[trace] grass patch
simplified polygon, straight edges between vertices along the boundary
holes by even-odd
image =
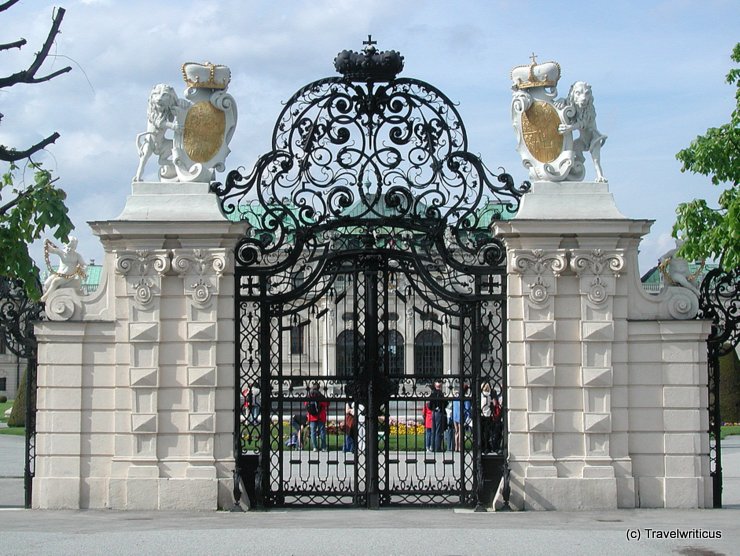
[[[4,427],[0,429],[0,435],[6,435],[25,436],[25,427]],[[5,412],[13,406],[13,400],[8,400],[10,401],[0,403],[0,423],[7,423],[7,419],[5,416]]]
[[[425,434],[389,434],[379,430],[379,450],[383,451],[387,449],[391,452],[425,452]],[[243,439],[243,450],[248,452],[259,450],[258,440],[259,428],[253,425],[244,425],[242,429]],[[276,451],[282,441],[283,447],[290,435],[290,430],[286,425],[283,429],[283,435],[280,439],[279,428],[274,424],[271,428],[271,450]],[[344,433],[334,430],[327,434],[327,446],[329,451],[342,451],[344,444]],[[306,428],[303,445],[305,449],[310,447],[308,428]],[[466,449],[472,449],[472,437],[467,433],[465,440]]]
[[[740,425],[727,425],[721,427],[721,434],[720,438],[723,439],[727,437],[727,436],[740,435]]]

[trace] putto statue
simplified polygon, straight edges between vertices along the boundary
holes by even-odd
[[[557,84],[560,78],[560,65],[556,62],[537,63],[534,53],[531,64],[514,68],[511,73],[513,94],[512,103],[512,118],[518,141],[517,148],[524,165],[529,171],[530,179],[541,181],[583,181],[585,174],[585,152],[590,153],[594,163],[597,182],[606,182],[600,163],[600,150],[607,137],[598,131],[595,121],[595,112],[591,86],[581,80],[572,85],[566,99],[557,99]]]
[[[195,63],[187,63],[182,66],[183,76],[187,87],[184,94],[185,99],[179,99],[173,88],[164,84],[156,85],[150,94],[147,115],[147,130],[137,136],[137,147],[139,155],[139,164],[133,182],[142,181],[145,166],[152,155],[158,155],[160,181],[177,182],[209,182],[213,180],[215,171],[224,171],[225,160],[230,151],[228,147],[236,126],[237,116],[236,104],[233,97],[226,92],[232,75],[227,66],[205,63]],[[171,131],[171,138],[166,135]]]
[[[87,277],[86,270],[87,266],[82,256],[76,251],[77,243],[77,237],[69,236],[67,245],[61,249],[49,240],[45,240],[44,249],[45,260],[49,274],[43,285],[44,292],[40,300],[45,302],[54,291],[64,287],[74,289],[76,293],[82,294],[82,280]],[[58,267],[54,270],[49,259],[52,254],[57,255],[60,260]]]
[[[676,253],[683,244],[682,240],[676,240],[676,245],[660,257],[658,267],[664,279],[664,283],[668,286],[680,286],[688,289],[700,297],[700,291],[696,284],[696,281],[703,267],[703,264],[696,273],[692,273],[688,261],[677,256]]]

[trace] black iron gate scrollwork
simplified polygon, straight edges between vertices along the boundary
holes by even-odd
[[[274,128],[271,151],[260,157],[251,173],[232,170],[224,184],[213,184],[226,214],[251,224],[235,250],[236,302],[235,497],[238,505],[244,489],[256,507],[327,504],[371,507],[402,504],[480,505],[490,503],[491,489],[500,481],[506,455],[504,423],[481,409],[481,390],[488,391],[505,406],[506,265],[504,244],[490,232],[492,221],[512,216],[529,184],[516,187],[508,174],[493,175],[468,149],[466,131],[457,109],[441,91],[419,79],[397,78],[404,60],[396,51],[378,52],[369,40],[363,52],[342,51],[334,61],[342,76],[322,79],[304,86],[287,102]],[[320,416],[307,415],[312,389],[318,397]],[[437,412],[431,434],[425,427],[426,413],[433,404]],[[439,383],[439,404],[427,403]]]
[[[710,451],[709,456],[713,495],[713,507],[722,508],[722,479],[721,431],[722,421],[720,407],[720,358],[730,353],[740,343],[740,268],[730,271],[726,271],[719,267],[707,273],[700,285],[700,309],[699,318],[712,320],[712,327],[707,342],[708,374],[708,400]]]
[[[43,319],[44,315],[43,303],[32,300],[27,296],[23,281],[0,275],[0,340],[11,353],[25,362],[25,419],[24,507],[28,509],[32,508],[32,489],[35,472],[36,438],[36,386],[38,345],[34,330],[34,323]],[[41,286],[39,282],[36,286],[40,292]]]

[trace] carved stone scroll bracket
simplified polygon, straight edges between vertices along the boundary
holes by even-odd
[[[511,258],[510,269],[513,273],[530,276],[534,275],[534,281],[527,283],[530,302],[540,305],[547,302],[551,294],[553,277],[558,277],[567,267],[567,256],[565,251],[547,252],[541,249],[514,251]],[[549,278],[545,276],[552,274]]]
[[[72,320],[76,313],[79,317],[81,310],[81,298],[77,290],[66,288],[55,291],[47,300],[45,304],[45,313],[49,320],[54,321],[65,321]]]
[[[581,274],[585,269],[596,275],[603,275],[607,270],[611,272],[615,278],[619,277],[625,265],[625,258],[624,253],[621,249],[607,254],[603,249],[594,249],[586,252],[573,250],[572,252],[571,266],[575,273]]]
[[[625,268],[625,254],[620,250],[608,253],[600,249],[595,249],[588,251],[581,251],[575,250],[571,251],[571,258],[570,265],[572,270],[581,277],[582,281],[581,289],[585,291],[588,301],[595,305],[603,305],[607,300],[609,295],[613,295],[616,287],[615,282]]]
[[[150,309],[154,298],[161,290],[161,278],[170,270],[170,260],[168,251],[164,250],[149,251],[137,250],[138,251],[123,252],[119,253],[116,262],[115,269],[116,273],[125,276],[127,294],[132,296],[135,306],[143,310]]]
[[[200,249],[192,250],[174,250],[173,255],[173,269],[178,275],[183,276],[185,293],[190,296],[193,302],[197,307],[204,308],[210,305],[214,294],[218,293],[219,280],[232,262],[230,254],[224,250],[217,251]]]
[[[670,317],[679,320],[686,320],[695,318],[699,310],[699,302],[698,298],[694,292],[687,288],[679,286],[669,286],[664,289],[662,297],[664,297],[663,303]]]

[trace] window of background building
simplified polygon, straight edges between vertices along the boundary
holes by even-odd
[[[355,364],[361,365],[362,361],[359,360],[364,352],[364,339],[362,335],[353,330],[343,330],[337,338],[336,347],[336,376],[345,378],[355,376],[357,369],[355,369]],[[358,361],[354,361],[356,352],[358,357]]]
[[[416,337],[414,344],[414,373],[421,376],[428,377],[440,377],[443,373],[443,343],[442,336],[437,330],[422,330]]]
[[[305,324],[298,324],[291,327],[290,332],[290,348],[291,354],[304,354],[305,336],[305,331],[307,327]]]
[[[404,338],[402,334],[396,330],[390,330],[387,335],[388,339],[387,345],[389,373],[393,375],[400,375],[404,374],[405,364],[405,359]],[[385,335],[381,339],[381,350],[385,350]],[[381,359],[384,355],[384,351],[381,351]]]

